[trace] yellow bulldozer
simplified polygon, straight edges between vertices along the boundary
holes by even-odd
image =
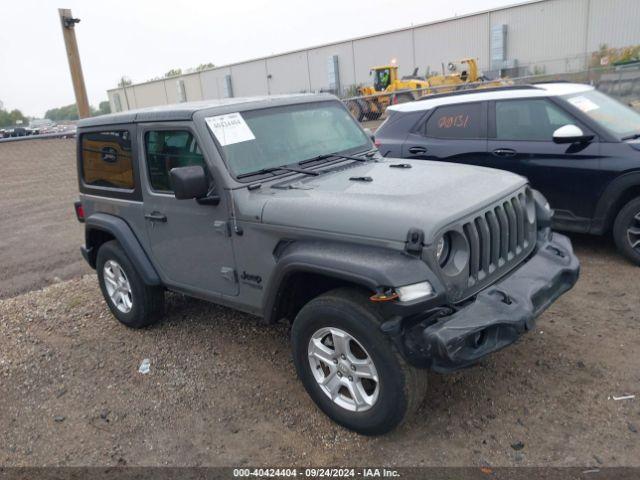
[[[448,66],[449,74],[442,73],[425,77],[418,77],[416,68],[411,76],[399,78],[397,65],[384,65],[371,68],[370,73],[373,77],[373,85],[357,87],[357,95],[362,98],[352,99],[347,102],[347,107],[354,117],[360,121],[378,119],[390,104],[404,103],[415,100],[424,96],[439,93],[445,93],[464,88],[485,88],[508,84],[510,82],[503,80],[489,80],[480,73],[475,59],[468,58],[456,63],[450,62]],[[467,85],[481,83],[480,85]]]
[[[357,87],[357,95],[364,98],[347,101],[347,107],[354,117],[360,121],[365,119],[372,120],[379,118],[384,112],[391,102],[402,103],[412,101],[419,97],[422,90],[429,87],[429,83],[423,78],[417,77],[417,68],[412,76],[399,78],[397,65],[384,65],[371,68],[370,73],[373,77],[373,85]]]

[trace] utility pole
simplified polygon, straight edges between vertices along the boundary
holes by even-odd
[[[81,64],[75,32],[75,24],[81,20],[73,17],[70,9],[58,9],[69,64],[79,117],[85,118],[90,116],[90,110]]]

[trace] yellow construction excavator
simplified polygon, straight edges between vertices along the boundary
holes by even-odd
[[[374,120],[380,117],[390,104],[404,103],[415,100],[424,96],[437,93],[445,93],[464,88],[484,88],[510,84],[505,80],[489,80],[480,73],[475,59],[468,58],[457,62],[450,62],[447,67],[450,73],[445,73],[427,76],[426,78],[417,76],[417,67],[411,76],[399,78],[397,65],[384,65],[371,68],[370,73],[373,77],[373,85],[358,87],[357,93],[360,98],[355,98],[347,101],[347,107],[354,117],[360,121],[365,120]],[[477,84],[472,86],[467,84]]]

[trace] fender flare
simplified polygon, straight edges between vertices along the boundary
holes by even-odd
[[[85,225],[86,250],[91,251],[94,247],[90,239],[91,231],[97,230],[109,233],[117,240],[146,284],[151,285],[162,285],[161,279],[131,228],[123,219],[109,214],[101,213],[95,213],[86,218]],[[95,256],[98,252],[92,252],[94,261],[92,265],[95,269]]]
[[[400,251],[376,247],[337,242],[303,241],[285,244],[283,248],[276,250],[276,264],[265,290],[263,305],[264,322],[270,323],[278,319],[274,318],[282,292],[282,288],[289,276],[298,273],[315,273],[329,277],[350,282],[374,291],[379,287],[397,287],[427,281],[431,282],[434,288],[440,291],[444,289],[439,279],[424,261],[419,258]]]
[[[590,233],[596,234],[605,232],[611,225],[615,216],[613,209],[616,204],[625,191],[633,187],[640,186],[640,171],[634,171],[620,175],[609,183],[597,203],[593,221]]]

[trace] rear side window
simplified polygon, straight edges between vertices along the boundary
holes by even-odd
[[[108,131],[89,132],[82,135],[81,140],[82,173],[84,183],[90,186],[116,188],[130,190],[134,188],[134,181],[132,155],[132,145],[129,131]]]
[[[483,132],[482,127],[483,123],[482,113],[483,111],[481,103],[468,103],[448,106],[438,107],[430,117],[426,123],[425,134],[427,137],[461,139],[475,139],[483,137]]]
[[[165,192],[172,192],[169,173],[172,168],[196,165],[205,166],[204,159],[202,154],[193,135],[188,130],[163,130],[146,132],[145,139],[147,161],[150,183],[153,190]]]

